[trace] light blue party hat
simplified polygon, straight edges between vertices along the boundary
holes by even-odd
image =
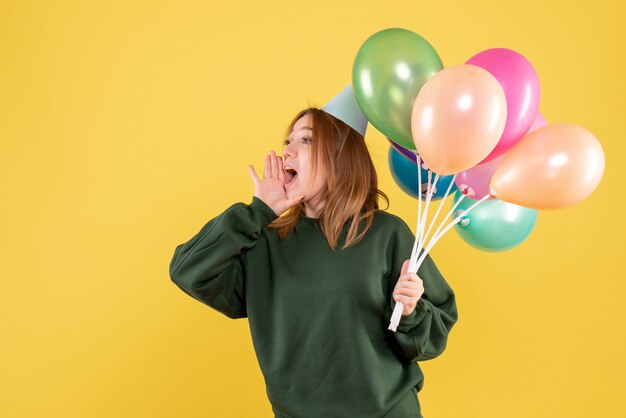
[[[357,102],[352,89],[352,85],[349,84],[327,103],[321,108],[323,110],[344,122],[358,132],[364,137],[366,131],[368,120],[362,112]]]

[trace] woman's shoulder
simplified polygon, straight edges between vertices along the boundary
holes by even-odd
[[[415,235],[404,220],[399,216],[383,210],[377,210],[374,215],[374,219],[373,226],[376,225],[374,235],[383,236],[389,242],[393,242],[402,247],[412,248],[415,239]]]
[[[384,210],[376,210],[374,214],[374,223],[381,227],[386,228],[390,228],[406,230],[410,230],[410,229],[404,220],[400,217],[392,213],[388,212]]]

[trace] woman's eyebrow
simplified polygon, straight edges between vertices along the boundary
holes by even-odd
[[[300,130],[308,130],[312,131],[312,128],[308,127],[304,127]],[[290,134],[293,133],[293,127],[290,132]]]

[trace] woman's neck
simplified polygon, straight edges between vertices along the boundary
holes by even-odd
[[[305,216],[311,218],[319,218],[320,215],[325,206],[326,202],[324,201],[317,201],[317,199],[314,199],[310,201],[303,202],[303,211]]]

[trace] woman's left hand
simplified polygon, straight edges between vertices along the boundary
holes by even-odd
[[[403,265],[401,270],[401,274],[395,287],[393,293],[393,298],[396,303],[400,302],[404,303],[402,315],[406,316],[411,314],[415,308],[417,303],[424,292],[423,281],[418,277],[416,273],[409,273],[408,270],[410,260],[406,260]]]

